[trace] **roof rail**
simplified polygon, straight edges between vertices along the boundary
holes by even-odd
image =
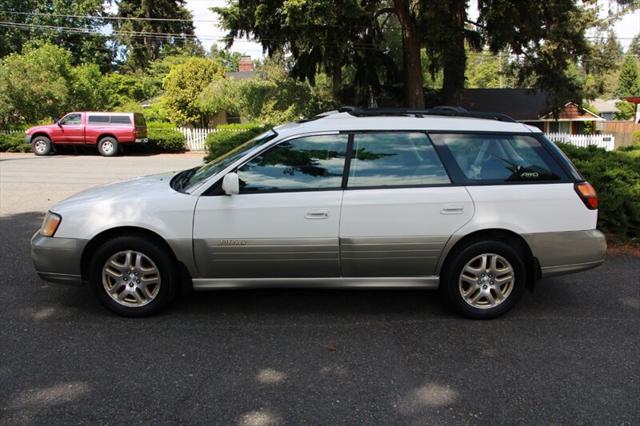
[[[421,118],[426,115],[477,118],[495,120],[505,122],[517,122],[506,114],[499,113],[487,112],[469,111],[462,107],[446,106],[440,106],[428,109],[389,108],[365,108],[345,106],[338,109],[339,112],[345,112],[357,117],[388,116],[413,116]]]

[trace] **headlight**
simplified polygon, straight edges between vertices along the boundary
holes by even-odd
[[[53,213],[49,211],[46,215],[40,229],[40,234],[49,237],[53,237],[62,219],[60,215]]]

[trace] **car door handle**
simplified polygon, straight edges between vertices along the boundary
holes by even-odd
[[[325,219],[329,217],[329,211],[324,209],[319,209],[321,210],[313,210],[309,211],[305,214],[305,218],[308,219]]]
[[[464,206],[460,205],[445,205],[441,211],[440,213],[444,215],[453,215],[462,214],[464,210]]]

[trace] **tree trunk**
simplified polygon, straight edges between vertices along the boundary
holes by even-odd
[[[465,76],[466,62],[467,58],[465,48],[465,35],[464,35],[466,15],[465,0],[450,0],[451,10],[451,19],[452,37],[446,51],[443,68],[444,79],[442,92],[445,105],[458,106],[461,100],[465,82]]]
[[[405,90],[405,103],[408,108],[424,108],[423,80],[420,53],[421,44],[420,39],[415,22],[411,14],[408,0],[394,0],[395,11],[402,28],[405,78],[404,84]]]
[[[331,67],[332,89],[332,94],[333,98],[337,105],[341,105],[342,79],[342,68],[340,63],[334,63]]]

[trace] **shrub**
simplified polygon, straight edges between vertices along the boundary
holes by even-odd
[[[19,132],[8,134],[4,133],[0,133],[0,152],[31,152],[31,145],[25,142],[24,132]]]
[[[637,150],[633,148],[623,150],[609,151],[596,147],[580,148],[564,144],[557,145],[568,155],[583,175],[598,191],[600,202],[598,224],[599,228],[606,232],[615,234],[624,238],[640,238],[640,156],[636,154]]]
[[[224,154],[272,127],[273,126],[254,123],[249,123],[245,124],[236,124],[222,125],[217,127],[217,131],[209,134],[205,143],[207,154],[204,161],[210,161]]]
[[[148,123],[148,132],[149,146],[153,151],[172,152],[180,152],[186,150],[185,139],[183,134],[177,130],[176,130],[174,125],[167,123]]]

